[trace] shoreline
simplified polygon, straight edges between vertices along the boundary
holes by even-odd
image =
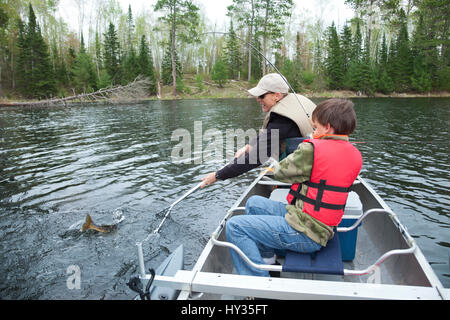
[[[160,96],[149,96],[132,102],[132,103],[156,100],[169,100],[218,99],[247,98],[253,98],[246,91],[253,86],[244,81],[229,81],[223,88],[219,88],[216,84],[204,81],[204,87],[200,90],[192,81],[186,80],[184,87],[186,92],[180,93],[173,97],[171,86],[162,86]],[[394,93],[387,95],[379,93],[370,96],[353,91],[345,90],[327,90],[316,92],[309,90],[304,90],[299,93],[311,99],[332,98],[342,98],[346,99],[363,98],[450,98],[450,92],[433,92],[424,94],[414,93]],[[0,98],[0,107],[14,107],[33,106],[33,102],[39,103],[39,100],[16,99]],[[80,103],[74,101],[67,105]],[[81,103],[101,103],[101,102],[84,102]],[[125,101],[122,103],[131,103]]]

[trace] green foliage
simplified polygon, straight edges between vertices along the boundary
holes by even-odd
[[[117,33],[113,24],[110,22],[107,32],[104,35],[104,52],[103,56],[104,60],[104,66],[109,75],[112,77],[112,83],[117,84],[121,83],[120,57],[119,52],[120,54],[120,47],[117,36]]]
[[[169,45],[166,50],[163,59],[161,69],[162,69],[161,78],[163,85],[168,85],[172,84],[172,58],[171,49],[170,45]],[[176,71],[176,77],[181,79],[182,75],[182,69],[181,64],[179,60],[177,52],[176,51],[174,52]]]
[[[57,0],[34,0],[30,3],[24,0],[0,2],[0,95],[11,92],[13,97],[18,93],[27,98],[48,98],[56,94],[72,94],[72,88],[81,91],[88,91],[107,86],[126,83],[135,79],[136,75],[143,75],[150,79],[149,95],[157,92],[157,81],[151,48],[157,48],[154,57],[162,56],[161,73],[164,83],[189,91],[182,83],[181,60],[187,70],[193,70],[202,59],[203,74],[197,77],[197,85],[202,91],[201,77],[217,76],[219,66],[211,68],[210,74],[205,73],[215,56],[221,56],[228,70],[228,79],[245,78],[256,84],[263,74],[266,63],[254,49],[250,50],[240,38],[245,39],[270,59],[274,58],[276,66],[286,75],[295,90],[300,91],[306,86],[314,90],[331,89],[349,89],[370,94],[381,92],[387,94],[413,91],[423,93],[450,89],[450,62],[449,25],[450,7],[447,0],[419,0],[409,1],[387,0],[345,0],[355,10],[355,16],[338,31],[335,26],[325,29],[319,21],[308,21],[301,45],[294,43],[298,23],[288,17],[294,13],[291,0],[233,0],[228,12],[230,19],[228,34],[224,36],[205,37],[200,49],[191,44],[199,39],[198,30],[213,30],[198,14],[199,10],[190,0],[156,0],[155,10],[162,16],[158,21],[151,20],[149,11],[139,15],[135,22],[130,6],[123,12],[116,1],[101,1],[103,6],[96,16],[99,25],[89,25],[90,30],[104,30],[102,35],[90,33],[89,38],[92,43],[84,43],[68,25],[55,14],[59,4]],[[172,55],[175,61],[175,80],[172,76]],[[160,48],[149,41],[167,44]],[[157,32],[148,34],[151,27],[158,28]]]
[[[271,48],[281,48],[283,35],[283,30],[292,13],[293,1],[289,0],[233,0],[231,5],[228,8],[228,15],[238,23],[237,30],[247,30],[246,41],[256,47],[265,57]],[[254,79],[259,79],[264,71],[266,61],[262,60],[254,51],[250,45],[247,45],[245,54],[247,67],[246,70],[248,80]]]
[[[275,48],[280,48],[281,46],[282,31],[291,14],[292,14],[293,0],[259,0],[254,1],[256,14],[255,24],[258,28],[255,33],[255,37],[262,37],[265,41],[272,40],[272,46]]]
[[[36,17],[33,8],[30,3],[29,8],[28,23],[26,27],[22,22],[19,22],[19,36],[18,47],[19,51],[18,64],[18,83],[23,95],[30,98],[51,98],[56,92],[55,76],[52,69],[48,46],[42,37],[40,28],[36,21]]]
[[[292,60],[285,58],[282,65],[280,71],[285,77],[291,85],[295,92],[301,92],[302,90],[302,73],[303,69],[301,63],[298,63],[298,61],[290,61]]]
[[[411,80],[412,88],[417,91],[421,93],[429,92],[431,89],[431,76],[421,56],[416,56],[414,60],[414,64],[413,75],[412,74]]]
[[[140,73],[140,68],[138,60],[138,58],[136,55],[135,48],[131,47],[129,52],[128,53],[125,57],[123,66],[122,83],[126,84],[135,80],[141,72]]]
[[[199,8],[193,4],[190,0],[158,0],[154,8],[155,11],[162,11],[164,13],[161,17],[157,18],[169,26],[170,34],[170,61],[172,80],[172,84],[174,88],[173,94],[176,95],[176,81],[175,76],[181,78],[181,66],[176,55],[176,48],[177,38],[181,40],[184,43],[191,43],[199,41],[198,37],[199,13],[198,15]],[[168,65],[166,55],[167,57],[167,51],[163,63],[163,83],[167,83],[168,79],[167,77],[168,73],[167,69]],[[171,62],[175,60],[175,64]],[[178,76],[179,71],[180,75]]]
[[[199,91],[200,92],[204,90],[203,80],[203,76],[201,74],[197,74],[195,78],[196,83]]]
[[[352,35],[350,26],[346,24],[343,29],[341,37],[341,42],[342,64],[343,70],[345,73],[348,69],[352,60]]]
[[[95,70],[94,65],[90,56],[86,52],[84,47],[83,40],[82,41],[80,51],[77,57],[76,57],[74,66],[72,71],[74,84],[78,92],[89,92],[97,90],[97,84]]]
[[[390,94],[393,92],[394,86],[392,79],[388,74],[386,70],[382,70],[377,84],[377,90],[382,93],[386,94]]]
[[[328,87],[331,89],[341,89],[344,77],[344,73],[343,60],[341,51],[340,47],[339,38],[334,23],[328,28],[328,55],[325,62],[326,73],[328,77]]]
[[[143,75],[150,81],[149,90],[150,95],[157,95],[157,83],[154,68],[153,59],[151,51],[148,46],[145,35],[143,35],[141,39],[138,60],[139,74]]]
[[[0,28],[5,28],[7,25],[9,18],[5,8],[3,8],[4,4],[0,4]]]
[[[400,29],[395,45],[395,53],[393,61],[391,61],[393,68],[393,78],[395,86],[395,90],[399,92],[408,92],[411,88],[411,77],[413,73],[413,64],[409,41],[408,36],[406,16],[402,8],[400,14]]]
[[[362,36],[360,28],[360,23],[359,19],[356,19],[356,30],[354,36],[352,40],[352,50],[351,54],[350,59],[353,62],[358,62],[361,60],[362,50]]]
[[[435,89],[437,90],[450,91],[450,66],[445,66],[438,70],[436,76],[437,76],[437,80],[435,85]]]
[[[215,81],[219,86],[221,88],[223,88],[223,85],[227,82],[228,76],[228,71],[226,65],[220,57],[216,61],[215,65],[213,67],[211,74],[211,79]]]
[[[112,81],[106,69],[102,69],[99,76],[98,83],[97,85],[99,89],[102,88],[106,88],[112,85]]]
[[[304,72],[301,72],[301,77],[302,81],[306,86],[310,86],[314,83],[316,76],[317,75],[312,72],[306,71],[302,71]]]
[[[191,94],[191,92],[190,88],[185,85],[183,79],[181,77],[177,77],[176,82],[176,90],[177,92]]]
[[[241,65],[240,48],[239,42],[235,31],[233,27],[233,21],[231,20],[230,24],[230,28],[227,37],[226,46],[224,49],[225,60],[227,64],[229,72],[230,79],[237,79],[240,69]]]
[[[263,58],[259,53],[258,55],[258,51],[261,52],[261,44],[260,40],[258,36],[255,36],[253,40],[253,46],[256,50],[252,50],[251,69],[251,74],[252,78],[256,80],[257,79],[259,80],[263,75],[262,64],[267,62]]]

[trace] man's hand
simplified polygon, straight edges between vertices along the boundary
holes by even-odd
[[[204,188],[206,185],[210,185],[214,183],[216,180],[216,172],[210,172],[212,173],[208,173],[205,177],[202,178],[203,183],[201,184],[200,188]]]

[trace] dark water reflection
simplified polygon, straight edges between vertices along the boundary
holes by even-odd
[[[228,99],[222,100],[156,101],[135,105],[111,106],[82,106],[70,108],[0,109],[0,297],[8,299],[125,299],[133,296],[125,284],[136,269],[135,243],[142,240],[157,227],[162,218],[155,214],[174,201],[201,179],[204,174],[223,165],[225,161],[171,163],[171,152],[176,142],[170,140],[173,131],[182,128],[190,131],[194,142],[194,121],[202,121],[202,130],[216,129],[223,133],[228,129],[258,129],[264,117],[253,99]],[[445,287],[450,287],[449,250],[450,245],[449,228],[449,137],[448,126],[450,118],[449,99],[354,99],[359,126],[353,136],[364,157],[363,176],[397,213],[417,242]],[[173,210],[158,239],[144,244],[148,267],[155,267],[181,243],[185,244],[187,269],[192,267],[207,240],[227,209],[258,172],[251,172],[239,178],[220,183],[194,193]],[[97,224],[111,223],[113,213],[120,209],[126,218],[112,234],[81,233],[77,231],[88,212]],[[67,267],[77,265],[81,271],[81,289],[69,290],[67,286]],[[197,159],[201,154],[193,147],[192,156]],[[233,151],[226,149],[228,159]]]

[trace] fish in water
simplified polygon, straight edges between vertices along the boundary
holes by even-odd
[[[88,230],[94,230],[103,233],[108,233],[115,230],[117,227],[117,223],[110,225],[103,225],[99,226],[95,225],[90,215],[91,214],[87,214],[85,222],[82,226],[81,231],[84,232]]]

